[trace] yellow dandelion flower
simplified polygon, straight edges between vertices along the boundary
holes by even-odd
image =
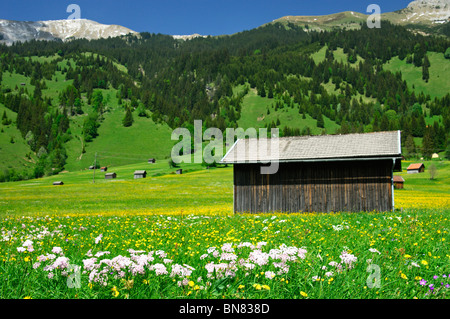
[[[300,295],[304,297],[308,297],[308,294],[302,291],[301,290]]]
[[[421,264],[426,266],[427,264],[428,266],[428,262],[426,260],[422,260],[421,263]]]
[[[406,275],[403,273],[401,274],[401,278],[407,280],[408,279]]]
[[[114,297],[118,297],[119,296],[119,292],[116,287],[115,285],[111,290]]]
[[[267,285],[262,285],[262,288],[266,290],[270,290],[270,287]]]

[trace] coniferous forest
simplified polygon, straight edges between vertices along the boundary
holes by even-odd
[[[193,120],[202,120],[205,127],[236,128],[241,117],[243,99],[250,90],[255,90],[259,96],[273,100],[274,110],[266,112],[279,112],[287,108],[295,110],[299,117],[312,116],[323,133],[327,133],[324,118],[338,124],[337,133],[401,130],[405,155],[429,157],[434,153],[446,151],[446,156],[450,158],[450,91],[434,97],[411,88],[400,72],[393,72],[384,68],[384,64],[395,57],[421,70],[423,82],[429,82],[431,62],[428,56],[430,52],[446,54],[450,45],[448,37],[416,35],[403,27],[383,22],[383,29],[370,29],[363,25],[360,30],[339,30],[323,32],[307,32],[302,28],[292,24],[273,23],[251,30],[228,36],[197,38],[188,41],[178,40],[166,35],[145,33],[101,40],[35,41],[0,47],[0,78],[6,74],[19,74],[29,79],[34,89],[19,86],[15,88],[1,86],[0,103],[18,115],[14,124],[39,160],[31,174],[18,177],[27,178],[57,173],[64,169],[67,157],[65,144],[71,137],[71,119],[84,113],[82,105],[90,105],[92,110],[83,121],[83,137],[86,144],[97,137],[107,106],[102,90],[114,89],[119,103],[123,108],[123,126],[133,126],[133,116],[149,116],[156,123],[165,123],[172,128],[183,127],[192,128]],[[61,72],[69,82],[53,98],[42,93],[46,88],[46,80],[51,80],[57,71]],[[278,127],[283,136],[311,134],[310,128],[289,126],[274,120],[267,128]],[[326,46],[325,59],[317,61],[312,56]],[[343,50],[347,60],[335,58],[334,53],[338,48]],[[2,174],[2,180],[15,179],[9,172]],[[10,124],[7,115],[3,113],[2,124]],[[57,57],[41,61],[29,57]],[[421,137],[422,144],[419,148],[414,141]],[[236,92],[236,87],[246,87],[243,91]]]

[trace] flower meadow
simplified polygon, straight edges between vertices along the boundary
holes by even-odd
[[[449,215],[447,210],[405,210],[401,212],[378,213],[290,214],[274,214],[246,215],[190,213],[177,212],[172,214],[68,215],[4,216],[0,222],[0,298],[22,298],[45,299],[61,298],[78,299],[192,299],[253,299],[358,298],[445,299],[450,295]]]

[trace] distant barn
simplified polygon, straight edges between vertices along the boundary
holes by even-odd
[[[57,186],[61,186],[65,184],[61,181],[56,181],[52,183],[54,184],[52,185]]]
[[[181,175],[182,175],[183,171],[182,169],[178,169],[176,172],[176,174]]]
[[[138,170],[134,172],[134,179],[139,179],[146,178],[147,172],[144,170]]]
[[[101,172],[107,172],[108,168],[106,167],[102,167],[100,168]]]
[[[362,134],[334,135],[276,138],[271,141],[277,142],[278,154],[272,150],[270,139],[239,139],[220,162],[234,165],[234,209],[236,213],[248,212],[253,213],[282,211],[280,212],[290,212],[387,211],[394,210],[393,170],[401,171],[401,144],[400,131]],[[261,174],[261,167],[268,167],[270,162],[278,162],[279,167],[275,174]],[[258,150],[259,142],[266,141],[266,147]]]
[[[425,165],[422,163],[417,163],[415,164],[411,164],[407,169],[407,173],[410,174],[423,173],[425,170]]]
[[[153,159],[149,159],[148,162],[149,163],[153,164],[156,163],[156,159],[152,158]]]
[[[115,173],[108,173],[106,174],[105,175],[105,179],[115,179],[117,178],[117,174]]]
[[[397,175],[395,176],[394,176],[393,180],[394,184],[394,188],[399,189],[403,189],[404,187],[404,183],[405,181],[403,177]]]

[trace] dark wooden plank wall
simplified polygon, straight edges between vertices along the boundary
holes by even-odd
[[[259,164],[234,164],[234,206],[235,212],[250,212],[254,213],[267,212],[328,212],[349,211],[353,212],[360,211],[392,211],[392,161],[386,160],[370,161],[297,163],[280,163],[278,174],[270,175],[261,175]]]

